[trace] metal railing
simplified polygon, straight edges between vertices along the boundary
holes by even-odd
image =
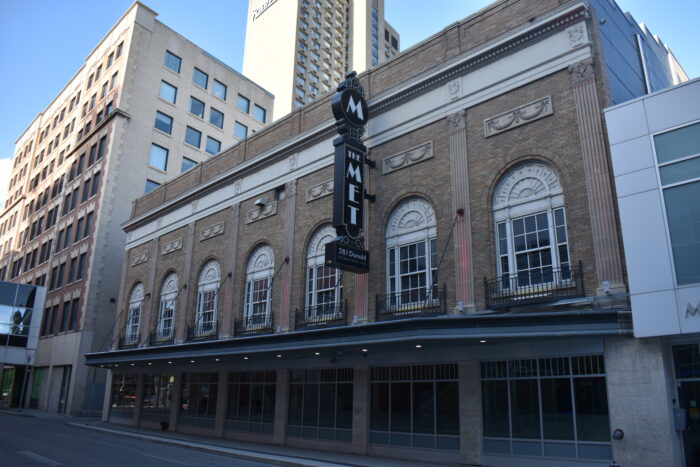
[[[427,316],[434,316],[446,314],[446,288],[444,283],[442,288],[437,286],[413,289],[376,297],[376,315],[378,321]]]
[[[218,323],[212,321],[198,324],[188,327],[187,332],[187,340],[197,340],[214,339],[217,337],[218,327]]]
[[[139,338],[138,334],[127,334],[119,336],[118,347],[121,349],[134,347],[138,346]]]
[[[264,315],[256,315],[245,317],[235,322],[235,336],[243,336],[263,334],[268,334],[273,332],[272,325],[272,318],[270,314]]]
[[[486,308],[494,309],[536,303],[548,302],[566,298],[584,297],[585,293],[582,262],[579,262],[578,266],[559,268],[543,268],[535,270],[525,271],[514,274],[505,274],[491,280],[484,278],[486,298]]]
[[[309,307],[296,311],[295,318],[295,329],[308,329],[337,326],[342,326],[346,324],[345,312],[346,306],[345,300],[340,302],[330,303]]]
[[[157,330],[149,334],[149,346],[162,345],[169,344],[173,343],[174,337],[174,327],[169,327],[171,328]]]

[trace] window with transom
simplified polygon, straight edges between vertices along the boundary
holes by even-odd
[[[307,251],[305,318],[311,319],[334,315],[340,311],[338,307],[342,298],[342,289],[339,270],[325,265],[325,245],[336,237],[336,233],[333,227],[329,224],[318,229],[314,234],[309,243]]]
[[[201,270],[198,282],[198,287],[197,310],[195,322],[195,332],[199,334],[206,332],[213,332],[215,328],[217,320],[217,310],[218,294],[220,282],[220,267],[217,261],[208,261]]]
[[[173,273],[168,274],[163,282],[161,290],[158,320],[156,331],[156,340],[170,340],[173,336],[176,301],[175,302],[178,292],[178,279],[177,274]]]
[[[124,343],[128,345],[136,344],[138,342],[140,319],[143,307],[144,293],[144,288],[142,283],[139,283],[134,286],[130,295],[128,312],[124,338]]]
[[[268,245],[261,245],[254,250],[248,261],[246,269],[245,304],[244,309],[244,320],[243,324],[244,328],[263,326],[266,327],[271,324],[271,318],[270,314],[271,304],[271,288],[274,270],[274,254],[272,248]]]

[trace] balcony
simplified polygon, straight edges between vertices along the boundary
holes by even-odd
[[[446,314],[446,289],[444,284],[442,288],[434,287],[407,290],[398,293],[381,296],[376,296],[376,305],[377,321],[382,321],[420,317],[434,316]]]
[[[255,335],[270,334],[273,332],[271,315],[256,315],[245,317],[241,320],[237,320],[235,324],[235,336],[248,336]]]
[[[187,331],[187,341],[204,340],[209,340],[217,338],[218,327],[218,323],[212,321],[210,322],[206,322],[189,327]]]
[[[297,310],[295,318],[295,329],[299,330],[304,329],[315,329],[329,327],[342,326],[346,324],[345,312],[346,306],[345,300],[340,302],[325,304],[312,307],[307,307],[302,310]]]
[[[559,269],[551,268],[545,268],[509,275],[503,275],[494,279],[484,279],[486,296],[486,307],[490,309],[506,308],[515,306],[556,301],[562,299],[581,297],[585,296],[584,282],[581,261],[578,266],[571,268],[567,267]]]
[[[149,346],[165,345],[173,343],[174,331],[172,327],[170,328],[157,330],[149,334]]]
[[[139,341],[138,334],[134,333],[135,334],[129,334],[123,335],[119,337],[118,346],[121,349],[132,348],[137,346]]]

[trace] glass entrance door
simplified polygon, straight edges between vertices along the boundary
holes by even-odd
[[[679,394],[679,401],[681,408],[685,409],[687,416],[687,428],[683,433],[683,441],[685,454],[686,466],[696,466],[700,465],[700,379],[693,381],[680,381],[678,386]]]

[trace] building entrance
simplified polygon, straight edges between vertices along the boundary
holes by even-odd
[[[685,411],[687,423],[685,429],[682,433],[685,462],[686,467],[700,465],[700,344],[673,346],[676,385],[678,392],[679,407]]]

